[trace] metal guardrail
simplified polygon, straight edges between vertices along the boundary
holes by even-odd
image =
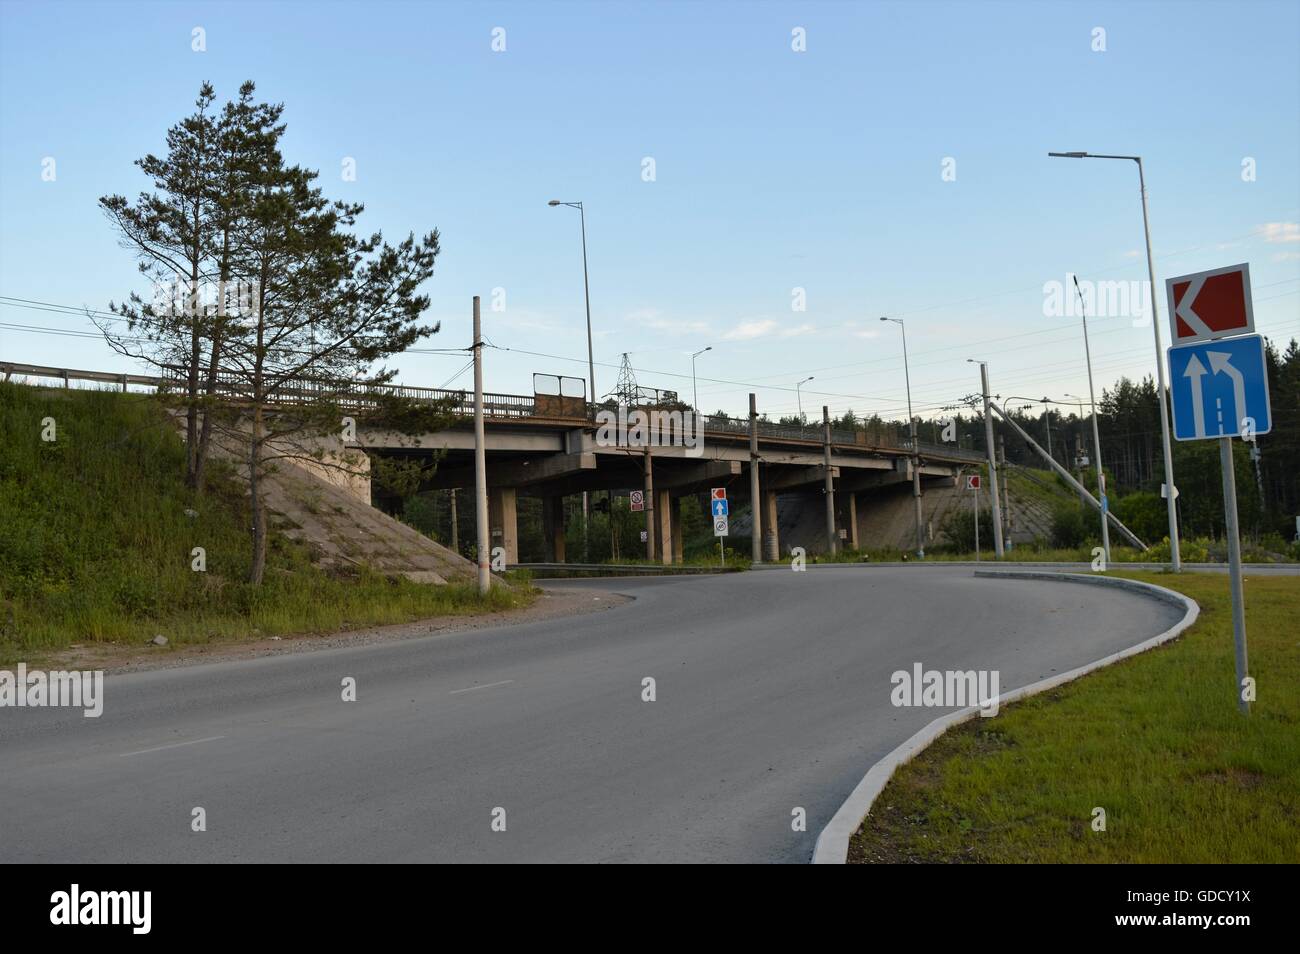
[[[377,407],[384,398],[447,402],[453,414],[470,417],[475,411],[473,396],[464,390],[450,390],[401,385],[360,385],[345,389],[314,387],[309,383],[277,388],[269,398],[269,403],[287,405],[308,403],[324,395],[361,410]],[[185,381],[178,376],[153,376],[90,371],[0,361],[0,371],[6,381],[16,375],[60,381],[67,388],[75,380],[118,385],[124,392],[132,385],[166,391],[184,389]],[[586,402],[586,417],[557,415],[540,411],[536,396],[484,392],[484,416],[493,419],[572,421],[576,424],[594,422],[598,410],[612,410],[616,405]],[[912,453],[911,439],[899,437],[882,428],[859,429],[831,428],[832,444],[874,451]],[[759,420],[758,435],[769,440],[804,441],[820,446],[823,439],[823,425],[793,425]],[[749,419],[714,415],[705,416],[705,433],[748,438]],[[957,448],[918,442],[917,451],[922,457],[978,462],[984,459],[982,454]],[[218,375],[217,392],[227,398],[248,399],[250,393],[240,377],[224,371]]]

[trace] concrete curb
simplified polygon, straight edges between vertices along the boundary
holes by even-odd
[[[903,562],[899,561],[872,561],[845,563],[808,563],[808,569],[923,567],[995,569],[1001,567],[1021,568],[1045,568],[1090,570],[1091,562],[1007,561],[990,560],[981,561],[954,561],[932,560]],[[1300,563],[1242,563],[1244,571],[1274,572],[1300,575]],[[1172,570],[1169,563],[1111,562],[1108,569],[1123,569],[1155,572]],[[1228,563],[1182,563],[1183,571],[1227,571]],[[750,568],[754,570],[790,570],[788,562],[751,564]]]
[[[812,860],[813,864],[842,864],[846,862],[851,837],[869,813],[873,804],[898,767],[914,758],[950,728],[977,717],[981,707],[974,706],[938,717],[873,765],[818,836]],[[1160,645],[1178,636],[1196,621],[1200,608],[1194,600],[1171,590],[1142,582],[1121,578],[1042,571],[1036,572],[975,571],[976,577],[1027,579],[1109,586],[1132,590],[1184,609],[1184,617],[1169,629],[1138,644],[1077,668],[1002,694],[997,699],[1000,707],[1056,687],[1096,670]]]

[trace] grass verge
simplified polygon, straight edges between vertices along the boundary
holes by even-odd
[[[1231,606],[1226,575],[1123,572],[1118,575],[1162,585],[1193,597],[1203,609],[1197,623],[1177,640],[1010,707],[991,719],[977,719],[951,730],[894,775],[850,844],[849,863],[898,862],[1294,863],[1300,861],[1300,599],[1300,578],[1247,576],[1245,586],[1251,675],[1258,681],[1258,699],[1249,718],[1239,714],[1235,703]],[[1104,808],[1106,831],[1093,831],[1094,809]]]
[[[231,471],[214,460],[207,491],[199,496],[184,486],[184,445],[153,397],[102,391],[38,389],[0,381],[0,665],[25,660],[81,643],[143,642],[162,634],[172,645],[317,632],[509,609],[532,601],[531,586],[496,587],[482,599],[471,585],[423,585],[358,569],[327,573],[313,564],[308,550],[277,531],[270,538],[267,575],[261,587],[246,582],[250,557],[249,510],[244,489]],[[206,571],[193,571],[194,547],[205,549]]]

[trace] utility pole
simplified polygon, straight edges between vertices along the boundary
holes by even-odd
[[[486,595],[491,587],[489,521],[486,474],[482,352],[483,344],[481,330],[480,295],[473,296],[473,336],[475,401],[474,412],[475,462],[475,497],[477,544],[477,582],[479,595]]]
[[[976,363],[980,364],[986,436],[986,444],[990,482],[995,551],[997,559],[1003,559],[1004,551],[1001,520],[1001,508],[999,498],[999,485],[995,455],[994,432],[990,407],[990,389],[986,362],[967,359],[968,363]]]
[[[1005,439],[1003,434],[998,434],[999,466],[1007,472],[1008,478],[1002,484],[1003,517],[1005,521],[1004,532],[1004,543],[1010,543],[1010,535],[1012,527],[1011,510],[1009,500],[1009,472],[1006,467]]]
[[[749,393],[750,444],[750,488],[752,519],[751,550],[752,563],[762,563],[761,510],[758,443],[758,419],[756,409],[756,397],[754,393]]]
[[[1043,400],[1044,406],[1044,418],[1046,427],[1047,445],[1047,449],[1049,457],[1053,457],[1051,431],[1051,424],[1050,417],[1051,409],[1045,396]]]
[[[823,406],[824,454],[824,485],[826,516],[826,530],[828,554],[833,555],[838,552],[838,540],[836,532],[833,474],[832,472],[831,429],[828,406]]]
[[[451,536],[452,548],[454,552],[459,553],[458,517],[457,510],[457,489],[453,487],[450,491]]]

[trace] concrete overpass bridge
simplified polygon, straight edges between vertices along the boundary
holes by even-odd
[[[777,508],[778,495],[801,494],[824,498],[828,443],[835,500],[835,533],[846,546],[860,546],[858,507],[862,499],[912,483],[913,467],[919,470],[922,488],[941,482],[951,486],[960,470],[982,463],[984,455],[950,445],[919,444],[915,450],[889,430],[829,429],[819,425],[795,426],[715,415],[703,415],[698,447],[690,448],[679,442],[637,443],[633,427],[601,428],[601,413],[617,414],[617,406],[549,396],[484,393],[484,409],[491,546],[504,548],[508,564],[518,563],[517,504],[521,493],[540,498],[549,561],[565,562],[563,498],[586,492],[643,490],[653,555],[666,563],[682,561],[681,498],[725,486],[733,507],[751,505],[750,467],[759,468],[759,498],[764,560],[780,559]],[[429,389],[401,388],[403,396],[451,402],[459,420],[446,430],[419,438],[416,448],[405,435],[359,430],[357,445],[373,455],[426,456],[436,452],[443,457],[427,489],[473,488],[473,395]],[[390,509],[397,504],[376,491],[375,503]],[[751,453],[751,427],[757,434],[757,459]],[[655,409],[670,414],[675,408],[663,406]]]
[[[692,436],[674,431],[656,445],[639,446],[627,425],[601,429],[602,413],[617,412],[617,405],[558,395],[483,394],[491,545],[504,547],[507,563],[518,563],[517,501],[521,493],[540,498],[548,556],[552,562],[565,562],[564,498],[585,492],[643,490],[653,555],[666,563],[682,561],[681,498],[725,486],[733,507],[751,505],[749,470],[757,466],[764,559],[780,559],[777,508],[778,495],[824,496],[828,449],[835,506],[833,534],[850,547],[860,546],[858,509],[875,494],[898,492],[918,469],[922,487],[953,483],[960,470],[981,464],[984,455],[950,445],[919,443],[915,448],[888,429],[870,430],[776,424],[766,420],[707,415]],[[424,489],[473,488],[473,396],[470,392],[394,385],[343,395],[344,402],[357,406],[359,423],[355,441],[322,440],[327,453],[359,449],[372,456],[442,458]],[[455,417],[448,429],[415,437],[364,427],[364,410],[380,393],[447,404]],[[52,380],[69,387],[74,380],[131,389],[176,391],[177,381],[157,377],[0,363],[2,375]],[[352,493],[391,512],[399,507],[364,479],[341,480]],[[288,406],[312,400],[311,386],[277,395],[276,402]],[[234,380],[223,380],[222,391],[235,401],[241,396]],[[690,411],[679,403],[646,409],[669,413]],[[698,437],[698,447],[683,446],[688,436]],[[751,430],[757,437],[757,455],[751,454]]]

